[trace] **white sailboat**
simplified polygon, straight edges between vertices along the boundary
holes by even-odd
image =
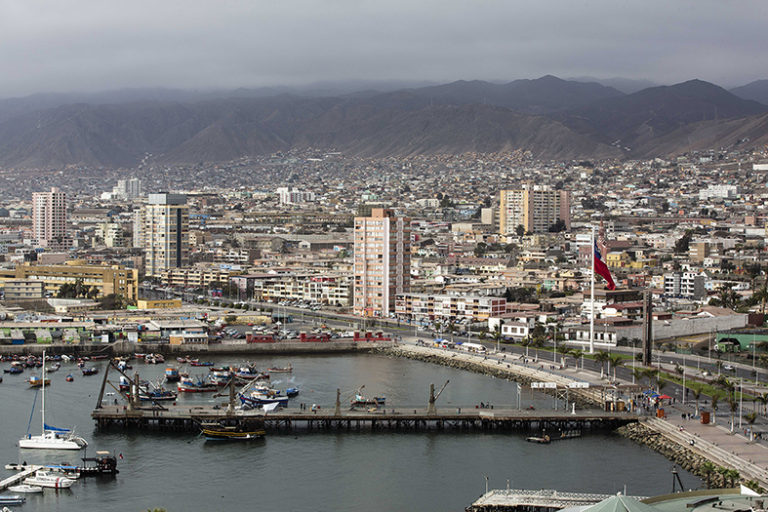
[[[28,433],[25,437],[19,440],[19,447],[29,449],[66,450],[79,450],[87,446],[87,442],[81,437],[76,435],[68,429],[60,429],[46,425],[45,420],[45,364],[43,364],[43,373],[41,420],[41,434],[34,436]],[[45,352],[43,352],[43,363],[45,362]]]

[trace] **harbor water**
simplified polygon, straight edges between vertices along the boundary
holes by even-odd
[[[551,488],[567,491],[611,493],[625,490],[634,496],[668,493],[672,486],[671,463],[658,454],[611,433],[587,433],[581,438],[544,445],[526,443],[524,434],[462,432],[418,433],[366,432],[273,434],[262,440],[245,443],[211,443],[194,434],[165,434],[149,432],[97,432],[90,417],[101,385],[104,362],[96,362],[102,372],[85,378],[74,364],[63,363],[46,392],[46,424],[73,427],[89,441],[87,456],[104,449],[118,456],[119,475],[114,479],[83,478],[70,489],[27,496],[27,503],[18,509],[63,512],[88,510],[139,511],[160,507],[173,511],[227,511],[231,510],[292,511],[461,511],[484,492],[487,475],[490,488]],[[318,405],[332,408],[339,387],[343,406],[362,385],[364,395],[386,396],[388,406],[425,408],[430,382],[439,387],[451,380],[438,401],[438,407],[473,407],[481,402],[496,406],[517,404],[516,383],[420,362],[372,355],[251,357],[260,368],[294,366],[291,374],[273,374],[272,384],[277,388],[298,387],[301,395],[291,401],[291,407]],[[27,378],[36,372],[28,369],[22,375],[5,375],[0,388],[1,423],[0,462],[56,463],[75,462],[84,452],[21,450],[15,444],[27,432],[39,434],[41,398],[32,412],[36,391],[28,387]],[[151,382],[161,377],[167,364],[149,365],[133,359],[133,371]],[[524,391],[521,400],[524,407],[532,406],[539,410],[554,408],[553,398]],[[199,404],[225,401],[207,394],[179,396],[179,403]],[[680,475],[686,488],[700,488],[701,480],[681,469]],[[212,360],[218,365],[241,363],[233,357]],[[191,375],[206,374],[208,368],[187,368]],[[108,395],[104,402],[115,403],[116,395]],[[75,376],[74,382],[65,382],[67,373]],[[3,478],[12,474],[3,469]]]

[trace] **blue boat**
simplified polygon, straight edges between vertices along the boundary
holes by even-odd
[[[299,395],[299,388],[291,387],[293,388],[287,388],[285,391],[286,396],[290,398],[292,398]]]
[[[288,402],[288,396],[269,396],[259,393],[253,393],[247,396],[240,394],[238,396],[242,404],[252,406],[259,406],[277,403],[279,407],[286,407]]]

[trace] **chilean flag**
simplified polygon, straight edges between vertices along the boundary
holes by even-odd
[[[600,252],[596,242],[594,245],[594,272],[602,277],[606,280],[607,284],[607,288],[610,290],[614,290],[616,287],[611,275],[610,271],[606,264],[602,261]]]

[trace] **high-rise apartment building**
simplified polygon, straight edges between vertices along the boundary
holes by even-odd
[[[527,185],[521,189],[509,190],[502,190],[500,194],[499,215],[500,234],[505,235],[517,234],[518,226],[522,226],[525,232],[536,233],[547,233],[552,226],[561,220],[565,229],[570,229],[571,220],[570,215],[570,192],[563,190],[553,190],[548,187]]]
[[[38,246],[57,250],[66,249],[72,245],[71,239],[67,235],[67,207],[66,194],[55,187],[49,192],[33,193],[33,235],[35,242]]]
[[[354,230],[354,312],[359,315],[385,317],[395,312],[395,301],[397,294],[408,293],[410,289],[410,219],[396,216],[392,210],[380,208],[373,208],[369,217],[355,217]]]
[[[132,178],[128,180],[122,179],[118,180],[118,184],[113,188],[112,195],[118,198],[128,200],[134,199],[140,197],[142,194],[142,190],[141,181],[137,178]]]
[[[143,213],[141,217],[141,234],[140,239],[145,250],[145,270],[147,276],[156,276],[166,269],[186,266],[189,262],[189,214],[185,195],[177,194],[161,193],[157,194],[149,194],[147,203],[143,208]]]

